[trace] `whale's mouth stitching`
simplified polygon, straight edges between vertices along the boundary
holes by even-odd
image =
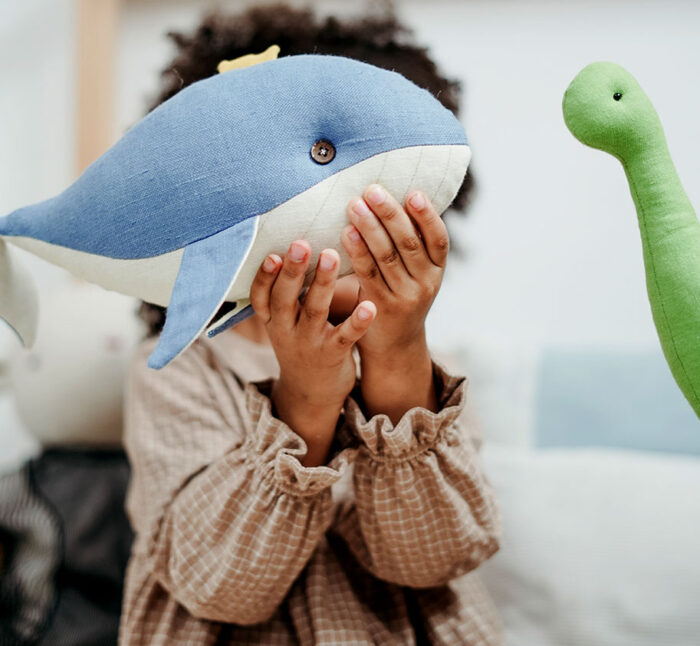
[[[384,156],[382,163],[382,165],[378,173],[374,182],[374,183],[378,184],[382,184],[380,180],[386,166],[390,152],[391,153],[395,152],[390,150],[388,154]]]
[[[332,195],[341,174],[337,173],[332,184],[327,192],[316,213],[311,220],[301,236],[301,238],[306,238],[309,232],[313,227],[316,221],[319,217],[331,195]],[[315,268],[309,267],[306,273],[307,278],[311,274],[315,272]]]
[[[404,193],[402,200],[402,207],[405,202],[409,191],[418,172],[422,159],[425,148],[420,146],[419,152],[419,156],[412,176],[408,183],[408,185]]]
[[[301,237],[305,238],[308,233],[313,227],[316,221],[319,217],[328,200],[333,192],[338,181],[340,177],[339,173],[335,175],[333,183],[329,189],[324,199],[321,203],[316,213],[313,217],[304,231]]]
[[[437,189],[434,194],[435,195],[439,194],[446,179],[447,175],[447,170],[449,169],[452,155],[452,147],[450,147],[448,151],[447,161],[445,165],[445,170],[441,181]]]

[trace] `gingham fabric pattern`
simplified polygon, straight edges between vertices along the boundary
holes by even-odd
[[[500,522],[491,489],[479,465],[477,433],[464,422],[466,379],[448,374],[438,363],[433,364],[441,405],[437,414],[419,407],[409,410],[394,428],[385,414],[365,419],[355,390],[347,399],[326,466],[304,467],[300,461],[307,449],[303,439],[273,415],[268,389],[279,371],[273,350],[230,331],[210,339],[199,339],[182,355],[158,372],[145,367],[155,340],[145,341],[133,359],[127,380],[125,442],[133,470],[126,507],[137,535],[128,569],[120,632],[121,645],[277,644],[290,646],[383,644],[499,645],[498,621],[486,591],[472,571],[498,549]]]

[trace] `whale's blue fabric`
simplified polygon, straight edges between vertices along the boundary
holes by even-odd
[[[255,218],[249,218],[219,233],[192,243],[185,248],[180,267],[169,303],[165,324],[157,345],[149,357],[148,366],[155,369],[162,368],[187,347],[199,334],[206,323],[216,312],[227,293],[231,283],[253,239],[256,226]]]
[[[185,88],[140,121],[60,195],[40,203],[19,209],[0,220],[0,235],[28,236],[81,251],[122,259],[149,257],[180,249],[275,207],[333,174],[374,155],[394,149],[417,145],[468,144],[461,123],[427,91],[418,87],[399,74],[343,57],[323,55],[290,56],[211,77]],[[323,138],[335,144],[336,158],[324,165],[316,163],[309,154],[314,143]]]
[[[227,319],[216,327],[207,332],[207,337],[212,337],[236,325],[242,321],[250,317],[255,313],[251,305],[247,305],[243,309]]]

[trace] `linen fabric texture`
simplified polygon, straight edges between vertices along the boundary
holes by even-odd
[[[303,55],[287,57],[204,79],[185,88],[142,119],[59,196],[21,209],[0,220],[1,235],[27,236],[74,249],[115,258],[143,258],[170,252],[268,211],[332,175],[374,155],[403,147],[431,145],[467,145],[467,137],[459,121],[430,94],[399,74],[347,58],[324,55]],[[332,162],[324,165],[313,162],[310,149],[319,138],[331,141],[337,150]]]
[[[491,645],[500,643],[498,620],[488,595],[473,570],[498,549],[500,521],[491,489],[478,463],[478,434],[464,423],[466,381],[433,364],[440,405],[438,413],[414,407],[393,427],[385,414],[365,419],[356,390],[346,401],[327,465],[305,468],[300,461],[307,451],[303,439],[273,415],[268,387],[279,372],[274,352],[231,331],[212,338],[201,338],[160,372],[147,371],[144,360],[155,340],[145,342],[133,360],[127,385],[125,443],[132,465],[132,479],[126,506],[137,536],[128,569],[120,635],[120,644],[302,644],[394,644]]]

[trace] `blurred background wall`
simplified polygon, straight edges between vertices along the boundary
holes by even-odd
[[[621,167],[612,157],[583,147],[566,131],[561,114],[561,98],[568,83],[587,62],[604,59],[620,62],[634,73],[658,107],[681,178],[693,202],[700,205],[698,144],[700,140],[698,76],[700,49],[697,45],[700,5],[691,1],[635,2],[625,0],[553,2],[402,0],[395,4],[399,15],[428,47],[445,72],[464,81],[463,120],[473,148],[473,167],[479,188],[466,218],[452,217],[452,231],[466,255],[451,260],[443,289],[429,317],[429,333],[434,345],[449,348],[457,344],[494,348],[500,357],[489,362],[503,379],[516,380],[521,407],[514,425],[526,423],[530,433],[536,404],[533,383],[545,349],[660,353],[646,295],[637,220]],[[74,179],[76,166],[76,2],[69,0],[5,0],[0,6],[0,213],[60,192]],[[113,140],[143,115],[159,84],[159,72],[174,51],[164,35],[168,29],[191,29],[206,8],[216,6],[238,10],[247,3],[125,0],[119,6],[113,69],[114,91]],[[21,427],[5,401],[0,408],[2,432],[5,456],[20,446]],[[64,273],[32,257],[28,260],[44,289],[66,279]],[[320,13],[354,14],[363,10],[363,3],[317,2]],[[0,358],[16,348],[16,341],[4,328],[0,332]]]

